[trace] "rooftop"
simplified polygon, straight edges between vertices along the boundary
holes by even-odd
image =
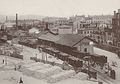
[[[86,38],[94,42],[96,42],[90,38],[83,35],[75,34],[63,34],[55,35],[48,32],[45,33],[38,37],[38,39],[41,39],[53,42],[59,44],[68,46],[72,47],[85,38]]]

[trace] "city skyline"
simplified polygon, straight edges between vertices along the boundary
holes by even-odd
[[[15,15],[15,13],[18,13],[20,15],[36,15],[47,16],[64,17],[68,17],[74,15],[84,15],[82,14],[89,15],[103,15],[101,14],[106,15],[106,14],[109,15],[113,15],[113,11],[119,9],[120,7],[119,2],[120,4],[120,0],[88,0],[90,1],[86,0],[28,0],[30,1],[26,0],[11,0],[13,1],[7,0],[0,0],[0,15]]]

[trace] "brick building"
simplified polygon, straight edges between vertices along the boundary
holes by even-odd
[[[113,27],[112,30],[114,33],[114,45],[116,46],[120,46],[119,44],[120,42],[120,9],[118,9],[118,12],[114,11],[114,17],[112,19],[112,23]]]

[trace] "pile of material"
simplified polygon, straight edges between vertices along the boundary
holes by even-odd
[[[31,63],[22,65],[21,67],[21,71],[23,71],[23,72],[27,70],[25,69],[38,65],[42,65],[42,63],[38,62],[34,62],[36,63]]]
[[[56,74],[50,77],[48,80],[49,83],[54,83],[65,79],[70,78],[70,77],[75,75],[75,71],[74,70],[70,70],[68,71],[64,71],[58,74]]]
[[[29,73],[29,68],[32,67],[38,66],[42,66],[43,64],[36,62],[38,63],[34,63],[26,64],[22,66],[21,65],[21,70],[23,73],[24,74]]]
[[[37,69],[38,70],[49,68],[52,66],[48,64],[45,64],[43,65],[34,66],[26,69],[29,71],[25,72],[25,74],[29,76],[33,76]]]
[[[54,66],[52,67],[40,70],[36,70],[34,74],[34,77],[40,79],[46,79],[52,75],[57,74],[63,71],[62,70],[61,68],[57,66]]]
[[[89,78],[88,74],[81,72],[80,72],[74,76],[73,77],[73,78],[81,80],[87,80]]]

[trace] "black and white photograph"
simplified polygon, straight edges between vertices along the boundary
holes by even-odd
[[[120,84],[120,0],[0,0],[0,84]]]

